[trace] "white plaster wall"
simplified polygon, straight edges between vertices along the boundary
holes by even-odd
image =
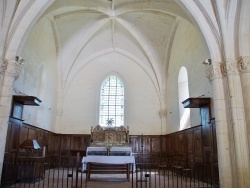
[[[196,28],[188,22],[181,20],[178,26],[173,44],[170,58],[168,71],[167,90],[167,122],[166,129],[167,133],[173,132],[179,130],[180,124],[178,96],[178,75],[181,67],[183,66],[187,69],[189,86],[189,97],[198,97],[205,94],[205,97],[212,97],[212,86],[209,81],[206,77],[206,72],[205,72],[208,67],[207,65],[203,65],[202,62],[206,59],[210,57],[208,49],[205,43],[203,38],[200,33]],[[192,108],[190,114],[190,122],[192,126],[200,125],[200,110]],[[211,108],[213,107],[211,104]],[[211,116],[213,117],[213,113]]]
[[[161,133],[161,123],[159,113],[160,106],[158,96],[154,87],[149,77],[141,67],[130,59],[126,57],[114,52],[95,59],[90,62],[82,69],[78,73],[65,93],[63,103],[63,111],[61,119],[61,123],[57,126],[57,132],[62,133],[89,134],[91,126],[94,126],[98,124],[99,101],[99,92],[102,81],[111,73],[119,75],[124,82],[125,86],[125,126],[129,125],[131,135],[142,134],[149,134],[156,135]]]
[[[14,94],[19,95],[23,94],[28,95],[35,96],[42,100],[41,106],[24,106],[23,116],[24,122],[47,130],[54,131],[54,120],[56,111],[57,81],[57,70],[56,51],[54,43],[53,32],[52,32],[50,23],[46,18],[39,21],[32,30],[29,36],[26,41],[24,46],[21,52],[21,55],[25,61],[24,69],[23,69],[19,78],[15,81],[14,86]]]

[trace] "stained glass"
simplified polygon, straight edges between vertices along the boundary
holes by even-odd
[[[107,122],[108,120],[112,120],[113,124],[108,126],[119,126],[124,125],[124,85],[122,81],[116,76],[115,75],[111,75],[103,81],[101,88],[100,97],[100,103],[99,124],[102,126],[107,126]]]

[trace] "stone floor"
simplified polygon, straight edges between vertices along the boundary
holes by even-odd
[[[46,171],[44,179],[39,181],[28,183],[18,183],[9,187],[22,188],[26,187],[29,188],[61,188],[65,187],[76,188],[128,188],[136,187],[141,188],[173,188],[177,187],[181,188],[206,187],[212,187],[211,185],[202,183],[197,181],[193,181],[187,177],[182,178],[172,174],[171,172],[166,172],[165,174],[156,172],[152,172],[144,174],[140,173],[137,173],[137,178],[135,172],[128,182],[125,174],[112,174],[108,175],[104,174],[91,174],[91,180],[86,182],[86,173],[79,173],[78,178],[78,183],[76,187],[75,172],[73,172],[73,178],[67,174],[72,174],[72,171],[71,173],[60,170],[62,169],[58,169],[53,171]],[[149,174],[149,177],[145,178],[146,174]]]

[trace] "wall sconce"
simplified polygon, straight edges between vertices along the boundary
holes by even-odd
[[[33,153],[35,149],[39,149],[41,148],[37,141],[35,140],[30,139],[26,139],[20,146],[21,149],[25,149],[28,157],[30,157]]]
[[[202,64],[207,65],[211,65],[212,64],[212,60],[210,59],[205,59],[202,63]]]

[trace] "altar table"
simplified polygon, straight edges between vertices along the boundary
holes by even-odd
[[[87,170],[87,175],[88,179],[90,178],[90,174],[91,174],[93,169],[91,169],[91,163],[107,164],[116,165],[122,164],[126,165],[126,170],[123,172],[127,174],[127,179],[129,179],[129,174],[131,169],[130,165],[133,165],[133,171],[135,171],[135,160],[134,156],[85,156],[87,157],[83,157],[82,161],[83,165],[83,170]],[[100,171],[93,171],[95,173],[103,173],[107,172],[108,173],[112,173],[112,168],[111,171],[105,171],[105,168],[103,171],[99,170]],[[115,171],[114,172],[115,174]]]
[[[132,156],[132,148],[130,147],[122,147],[114,146],[110,148],[110,155],[115,156]],[[107,153],[107,148],[105,147],[88,147],[87,150],[86,155],[88,156],[99,155],[97,156],[102,155],[106,155]]]

